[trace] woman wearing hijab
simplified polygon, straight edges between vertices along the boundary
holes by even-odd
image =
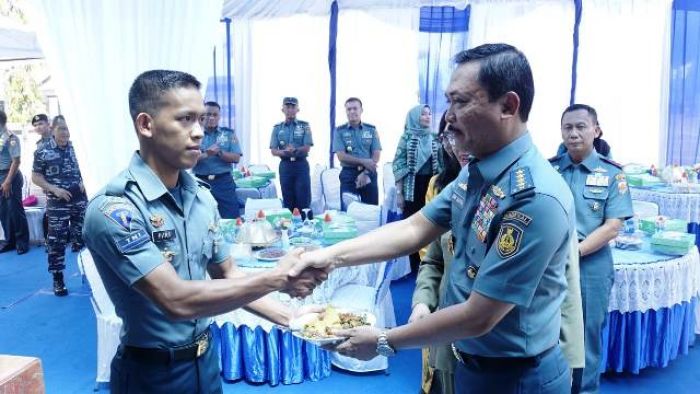
[[[418,105],[409,111],[406,118],[405,129],[400,139],[393,162],[393,168],[396,184],[398,207],[403,210],[404,219],[417,212],[425,205],[425,197],[431,177],[440,172],[441,166],[439,155],[441,144],[435,137],[430,129],[432,113],[430,107],[426,105]],[[414,253],[410,257],[412,269],[416,271],[420,261],[419,253]]]

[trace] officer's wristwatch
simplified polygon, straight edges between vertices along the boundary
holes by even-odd
[[[379,335],[377,341],[377,345],[376,350],[377,354],[382,356],[389,357],[396,355],[396,351],[389,343],[387,337],[386,331],[382,331]]]

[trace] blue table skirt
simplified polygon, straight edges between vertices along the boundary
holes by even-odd
[[[696,238],[696,244],[699,248],[700,246],[700,225],[697,223],[692,222],[688,224],[688,233],[695,234]]]
[[[247,326],[235,327],[230,323],[226,323],[221,327],[214,323],[211,327],[214,339],[214,345],[220,349],[220,359],[222,376],[225,380],[234,381],[242,379],[254,383],[268,383],[273,386],[280,384],[291,384],[300,383],[305,380],[318,381],[330,376],[331,372],[330,356],[328,352],[294,336],[290,332],[274,328],[268,333],[260,327],[252,329]]]
[[[687,354],[689,346],[693,345],[695,338],[695,307],[698,301],[698,297],[693,297],[690,301],[675,305],[671,308],[663,308],[659,310],[649,310],[643,313],[639,312],[621,313],[617,311],[609,312],[607,324],[603,331],[603,352],[601,362],[601,371],[630,372],[638,374],[641,369],[648,367],[665,367],[680,354]]]

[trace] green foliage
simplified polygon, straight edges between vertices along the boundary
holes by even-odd
[[[22,65],[14,67],[7,72],[7,78],[5,88],[5,96],[7,100],[6,110],[8,117],[8,121],[14,123],[26,123],[34,114],[47,111],[42,101],[37,83],[32,74],[33,65]]]

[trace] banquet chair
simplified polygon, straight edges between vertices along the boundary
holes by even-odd
[[[336,168],[327,168],[321,174],[321,182],[322,194],[324,198],[326,210],[341,210],[340,182],[339,177],[340,173],[340,169]]]
[[[254,200],[261,199],[262,195],[259,189],[255,188],[246,188],[236,187],[236,193],[237,199],[239,203],[239,206],[243,207],[246,206],[249,200]]]
[[[344,192],[341,196],[342,201],[344,206],[348,207],[354,202],[361,202],[361,198],[359,195],[352,193],[348,192]]]
[[[637,218],[645,218],[657,216],[659,215],[659,208],[657,204],[652,202],[637,200],[632,200],[633,206],[633,212]]]
[[[320,164],[316,164],[311,175],[311,199],[310,208],[315,215],[319,215],[325,211],[325,203],[321,181],[321,176],[322,172],[326,169],[326,166]]]
[[[96,390],[101,382],[110,382],[110,367],[112,359],[120,343],[120,333],[122,325],[122,320],[116,315],[113,303],[109,297],[89,251],[87,249],[83,249],[78,256],[78,266],[87,280],[91,290],[91,295],[90,299],[96,316],[97,338],[97,359]]]
[[[245,206],[244,215],[244,219],[247,221],[254,219],[257,214],[260,210],[267,209],[271,209],[282,208],[282,201],[277,198],[272,199],[248,199]]]

